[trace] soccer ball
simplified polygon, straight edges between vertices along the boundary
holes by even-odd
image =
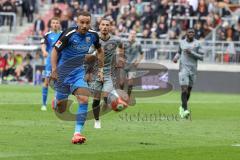
[[[109,93],[108,98],[108,107],[109,105],[112,109],[113,110],[117,112],[118,112],[122,111],[128,107],[128,102],[127,104],[128,99],[128,95],[123,90],[117,89],[119,90],[114,90]]]

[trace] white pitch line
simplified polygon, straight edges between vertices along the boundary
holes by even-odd
[[[230,146],[236,147],[240,147],[240,144],[233,144]]]
[[[193,104],[223,104],[221,103],[228,104],[233,104],[240,103],[239,101],[234,101],[236,102],[232,101],[227,102],[225,101],[226,102],[220,101],[191,101],[188,103]],[[177,104],[181,102],[179,101],[149,101],[141,100],[137,100],[136,103],[139,104]],[[15,103],[11,102],[9,103],[7,102],[1,102],[0,105],[26,105],[24,104],[29,105],[41,105],[41,103],[25,102],[13,102]],[[77,104],[77,102],[74,102],[74,104]]]

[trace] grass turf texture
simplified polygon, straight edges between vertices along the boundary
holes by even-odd
[[[240,156],[240,147],[234,147],[233,144],[240,144],[240,102],[239,95],[235,95],[198,93],[193,93],[191,99],[190,104],[192,112],[192,121],[182,120],[152,120],[143,118],[138,121],[137,118],[131,120],[126,118],[126,112],[128,115],[134,115],[138,113],[148,115],[160,112],[169,115],[178,113],[179,101],[180,96],[178,92],[174,92],[158,97],[137,100],[137,105],[129,108],[123,112],[119,113],[112,112],[102,117],[102,129],[99,130],[93,129],[93,120],[87,122],[84,130],[84,134],[87,138],[87,142],[82,145],[74,145],[70,143],[74,128],[74,122],[65,122],[58,119],[50,108],[47,112],[40,112],[41,100],[41,88],[30,86],[14,86],[0,85],[0,159],[13,160],[60,160],[64,159],[111,160],[119,160],[123,159],[132,160],[139,159],[190,160],[238,160]],[[51,92],[49,97],[53,97],[53,92]]]

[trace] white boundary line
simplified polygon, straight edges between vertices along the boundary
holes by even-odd
[[[193,104],[231,104],[240,103],[240,101],[229,101],[225,102],[221,101],[191,101],[188,103]],[[138,104],[177,104],[182,102],[180,101],[157,101],[153,102],[155,101],[138,100],[135,102]],[[23,104],[30,105],[41,105],[41,103],[24,102],[13,102],[15,103],[9,102],[10,103],[6,102],[1,102],[0,105],[25,105]],[[74,103],[75,104],[77,104],[76,100]],[[52,103],[47,103],[50,104]]]

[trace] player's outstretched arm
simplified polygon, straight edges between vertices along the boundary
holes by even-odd
[[[114,63],[115,67],[122,68],[124,66],[125,62],[125,50],[123,42],[119,39],[118,44],[119,42],[118,47],[118,48],[115,60],[115,65]]]
[[[97,53],[98,63],[98,74],[101,81],[103,81],[103,74],[104,60],[104,49],[103,51],[102,47],[101,47],[97,49]]]
[[[54,48],[53,48],[51,56],[51,61],[52,69],[52,73],[51,77],[53,80],[57,80],[58,75],[57,74],[57,66],[58,54],[56,49]]]
[[[136,67],[138,66],[141,61],[142,61],[144,57],[144,53],[143,53],[141,45],[139,45],[138,48],[139,55],[137,59],[134,64]]]
[[[97,51],[98,65],[99,68],[103,68],[104,66],[104,50],[102,48],[98,48]]]
[[[194,51],[191,51],[191,55],[195,57],[197,59],[202,61],[204,57],[204,52],[201,48],[200,46],[196,51],[192,50]]]
[[[46,50],[46,44],[44,43],[42,44],[41,45],[41,50],[42,52],[44,57],[47,57],[48,55],[47,51]]]
[[[190,53],[197,59],[202,61],[204,57],[203,53],[200,53],[193,51]]]
[[[180,44],[178,50],[178,51],[174,57],[173,60],[174,64],[175,62],[176,64],[179,59],[182,52],[182,50],[180,46]]]
[[[141,52],[139,57],[138,58],[135,63],[135,66],[138,66],[141,61],[143,60],[144,56],[143,52]]]

